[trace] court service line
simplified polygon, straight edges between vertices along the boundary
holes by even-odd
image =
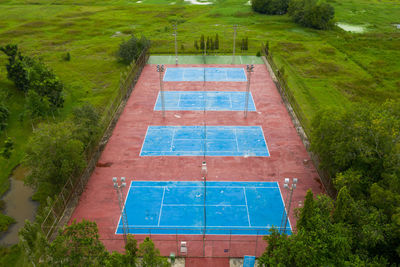
[[[244,207],[247,205],[230,205],[226,204],[222,205],[216,204],[214,205],[210,204],[206,205],[200,204],[162,204],[165,206],[170,206],[175,207],[173,206],[180,207],[187,207],[198,206],[203,207],[201,206],[216,207]]]
[[[172,150],[174,142],[175,132],[176,132],[176,128],[173,128],[173,132],[171,138],[171,143],[170,150],[168,151],[164,151],[167,152],[174,152]],[[162,150],[161,152],[163,152]]]
[[[249,213],[247,199],[246,193],[246,189],[247,188],[243,187],[245,199],[247,213],[248,217],[249,227],[251,227],[251,225]]]
[[[234,129],[235,139],[234,139],[236,142],[237,152],[240,152],[238,144],[237,133],[237,129]]]
[[[159,227],[160,225],[161,216],[162,212],[163,204],[165,193],[165,188],[164,186],[163,193],[161,204],[159,215],[158,224]]]

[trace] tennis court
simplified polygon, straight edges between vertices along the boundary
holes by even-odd
[[[212,92],[208,91],[166,91],[164,94],[165,110],[203,110],[206,106],[206,110],[215,111],[240,111],[245,110],[246,100],[246,92],[237,92],[215,91]],[[249,93],[248,104],[248,111],[256,111],[256,109],[251,92]],[[162,110],[161,92],[159,93],[157,99],[154,110]]]
[[[232,82],[240,82],[247,81],[247,77],[243,68],[215,68],[211,67],[207,68],[193,67],[189,68],[185,67],[181,68],[177,67],[178,68],[167,68],[163,79],[165,82],[174,81],[199,81]]]
[[[280,228],[282,215],[285,211],[280,190],[277,182],[207,182],[205,187],[204,182],[190,181],[133,181],[130,186],[125,205],[130,234],[198,234],[241,235],[264,235],[269,234],[269,229],[273,226]],[[123,233],[122,222],[120,218],[116,231],[117,235]],[[291,232],[290,222],[286,228],[286,234]]]
[[[263,131],[260,126],[167,126],[149,126],[145,138],[140,155],[145,156],[219,156],[268,157],[269,153]]]

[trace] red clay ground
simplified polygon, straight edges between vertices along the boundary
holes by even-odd
[[[159,89],[159,77],[154,64],[146,66],[129,100],[99,161],[98,166],[94,171],[71,219],[79,221],[84,219],[97,221],[100,237],[109,251],[123,251],[123,237],[115,234],[120,214],[116,192],[112,185],[112,177],[127,177],[128,186],[131,180],[201,181],[201,164],[204,157],[179,157],[175,156],[141,157],[139,155],[148,125],[202,125],[205,118],[207,125],[258,125],[262,126],[271,157],[207,157],[208,181],[278,181],[281,188],[285,177],[299,177],[298,185],[293,195],[292,209],[290,215],[290,222],[295,225],[294,209],[301,205],[307,190],[311,188],[315,194],[323,191],[318,175],[294,127],[287,111],[265,65],[256,65],[252,78],[251,91],[257,108],[257,112],[250,112],[245,120],[243,112],[231,111],[207,111],[205,115],[200,111],[166,111],[166,118],[162,119],[162,112],[153,110]],[[261,255],[266,245],[261,236],[207,236],[205,243],[200,236],[151,235],[152,239],[163,255],[168,255],[172,252],[179,256],[178,246],[181,241],[187,241],[189,253],[181,256],[196,257],[242,257],[246,255]],[[246,91],[246,82],[206,82],[206,91]],[[164,86],[165,90],[203,90],[203,82],[165,82]],[[207,67],[247,67],[244,65],[207,65]],[[185,67],[202,67],[205,65],[185,65]],[[139,241],[143,239],[144,235],[135,235]],[[166,67],[175,67],[175,65],[166,65]],[[225,266],[222,262],[217,265]]]

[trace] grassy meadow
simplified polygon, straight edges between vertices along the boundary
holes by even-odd
[[[213,5],[192,5],[182,0],[145,0],[141,2],[122,0],[110,1],[78,0],[0,0],[0,46],[15,42],[26,55],[39,57],[52,68],[65,84],[65,107],[46,120],[61,120],[67,117],[74,106],[88,101],[100,108],[105,107],[116,92],[121,73],[126,67],[117,62],[114,56],[120,42],[127,39],[132,34],[143,35],[152,40],[152,54],[174,53],[172,23],[178,23],[179,53],[195,53],[194,41],[199,39],[201,34],[212,37],[218,32],[220,41],[220,52],[229,54],[232,50],[233,25],[238,24],[237,40],[249,37],[249,50],[243,54],[254,55],[260,50],[261,42],[269,41],[277,65],[284,66],[289,85],[307,117],[311,119],[318,109],[336,106],[345,107],[355,101],[383,102],[387,99],[399,99],[400,92],[400,30],[392,25],[400,22],[400,6],[398,1],[356,0],[327,0],[336,8],[336,21],[365,27],[365,33],[350,33],[337,28],[327,31],[307,29],[294,24],[288,16],[269,16],[253,13],[247,0],[216,0]],[[27,119],[21,120],[24,107],[24,96],[14,88],[13,83],[7,80],[5,65],[7,60],[5,54],[0,54],[0,91],[6,94],[6,102],[11,112],[8,129],[0,137],[1,147],[6,136],[10,136],[16,145],[10,160],[0,159],[0,195],[8,189],[8,178],[13,169],[22,161],[27,140],[36,124]],[[63,57],[68,51],[71,55],[71,61],[64,61]],[[242,53],[238,44],[236,54]]]

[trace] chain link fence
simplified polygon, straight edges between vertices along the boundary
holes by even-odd
[[[122,110],[124,103],[129,97],[140,76],[141,73],[149,58],[149,46],[142,51],[142,52],[136,61],[131,63],[126,72],[121,74],[120,83],[115,98],[104,108],[103,115],[100,122],[100,134],[89,143],[86,148],[85,153],[88,159],[87,166],[83,171],[81,175],[77,177],[70,177],[57,196],[52,200],[48,199],[48,206],[44,208],[43,217],[41,224],[41,228],[47,238],[51,239],[52,235],[57,233],[56,229],[65,223],[62,219],[66,213],[67,207],[72,206],[76,203],[78,198],[84,190],[86,184],[89,179],[104,148],[109,138]]]
[[[316,168],[326,191],[331,197],[335,197],[337,193],[332,182],[332,178],[330,177],[329,173],[319,167],[320,163],[319,157],[314,153],[310,151],[311,123],[309,119],[304,113],[292,91],[288,85],[285,76],[284,67],[279,68],[275,62],[273,58],[273,54],[266,45],[262,45],[262,53],[272,70],[275,75],[274,81],[282,98],[284,102],[287,102],[289,111],[290,112],[292,108],[295,118],[293,119],[299,121],[300,125],[297,129],[310,156],[313,161]]]

